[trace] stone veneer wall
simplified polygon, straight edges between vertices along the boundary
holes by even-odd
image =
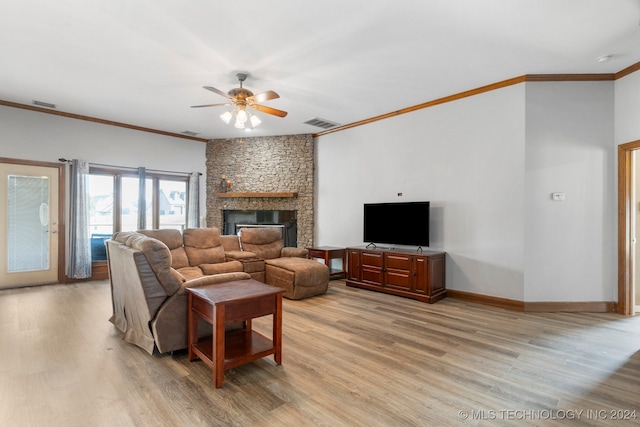
[[[314,215],[314,141],[311,134],[297,135],[212,140],[207,143],[206,154],[207,175],[206,180],[206,192],[207,226],[223,228],[223,210],[297,210],[297,227],[298,247],[308,247],[313,245]],[[231,192],[298,192],[298,198],[219,198],[214,195],[220,188],[221,179],[223,175],[232,182]]]

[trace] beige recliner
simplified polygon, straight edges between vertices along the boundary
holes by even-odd
[[[123,339],[153,353],[155,347],[162,353],[187,348],[188,338],[187,318],[188,302],[186,288],[239,280],[250,279],[249,274],[242,272],[242,264],[236,261],[227,262],[214,230],[204,228],[202,232],[186,233],[185,237],[189,243],[186,247],[182,244],[182,234],[177,230],[147,230],[143,232],[116,232],[111,239],[106,241],[110,282],[112,295],[113,315],[109,320],[124,333]],[[208,328],[199,328],[204,335]]]
[[[281,229],[273,227],[257,227],[255,228],[241,228],[240,233],[240,245],[242,251],[251,252],[257,257],[263,259],[265,263],[265,283],[285,289],[284,297],[291,299],[300,299],[325,293],[328,289],[329,277],[329,268],[324,264],[307,258],[308,251],[303,248],[284,247]]]

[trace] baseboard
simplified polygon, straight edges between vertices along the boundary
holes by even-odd
[[[525,306],[524,302],[515,300],[478,294],[462,291],[447,289],[447,297],[463,300],[480,304],[493,306],[518,311],[525,311]]]
[[[525,312],[594,312],[599,313],[616,312],[616,302],[598,301],[593,302],[525,302]]]
[[[515,300],[449,289],[448,292],[448,297],[476,303],[480,304],[493,306],[517,311],[530,312],[596,312],[600,313],[609,312],[616,312],[616,303],[604,301],[598,302],[526,302]]]

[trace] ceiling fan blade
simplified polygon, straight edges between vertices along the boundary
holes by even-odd
[[[233,104],[229,103],[219,103],[215,104],[197,105],[191,106],[191,108],[193,108],[209,107],[220,106],[230,106]]]
[[[248,103],[249,102],[262,102],[274,99],[279,98],[279,95],[275,92],[271,90],[268,91],[264,92],[252,96],[247,98]]]
[[[284,111],[265,106],[260,105],[256,104],[251,105],[252,108],[265,113],[274,115],[280,117],[285,117],[288,113]]]
[[[227,98],[231,99],[231,97],[226,93],[220,90],[210,86],[203,86],[204,89],[211,91],[224,97]]]

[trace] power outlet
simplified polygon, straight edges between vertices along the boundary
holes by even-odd
[[[553,201],[564,201],[565,199],[565,193],[555,192],[551,194],[551,197]]]

